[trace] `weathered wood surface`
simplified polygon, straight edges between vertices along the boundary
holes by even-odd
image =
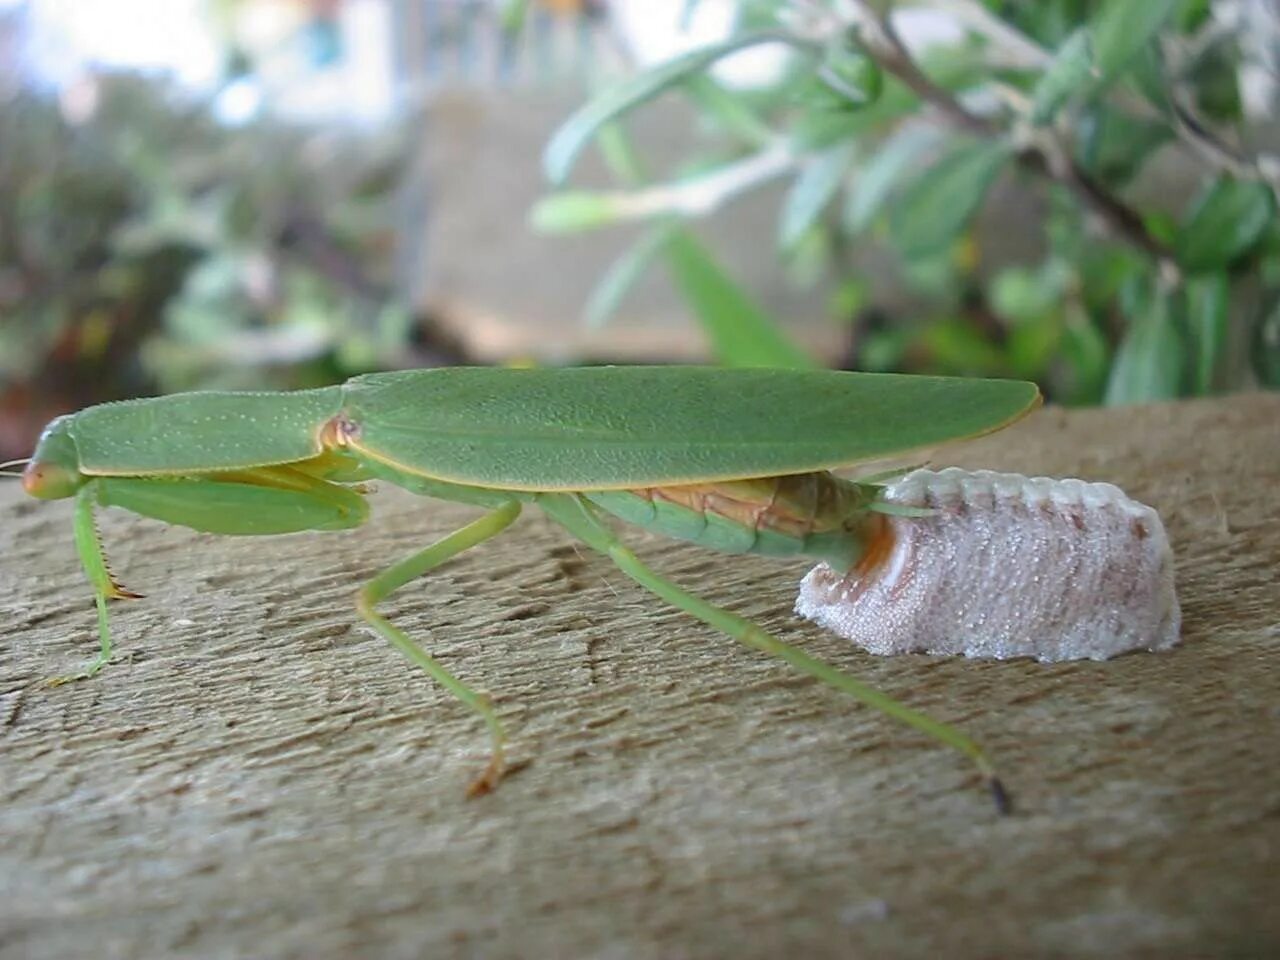
[[[964,760],[664,607],[540,517],[528,516],[504,539],[462,558],[391,605],[397,618],[461,675],[492,691],[511,727],[519,769],[494,796],[465,802],[462,789],[485,761],[482,726],[354,621],[352,588],[393,557],[460,524],[468,511],[380,490],[374,520],[363,532],[253,540],[208,537],[124,516],[104,516],[103,530],[120,576],[148,598],[116,609],[118,657],[98,679],[51,689],[38,682],[93,652],[93,612],[72,552],[68,505],[25,502],[12,484],[0,496],[0,958],[233,957],[503,957],[1264,956],[1280,950],[1280,519],[1280,396],[1254,396],[1121,411],[1041,412],[1011,431],[941,455],[934,462],[1111,480],[1162,512],[1176,548],[1185,642],[1170,653],[1055,666],[866,656],[789,614],[803,564],[731,559],[637,535],[640,553],[676,578],[982,739],[1000,761],[1020,811],[1000,820]]]

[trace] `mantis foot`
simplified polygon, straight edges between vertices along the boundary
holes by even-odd
[[[81,680],[89,679],[96,675],[108,661],[104,658],[100,657],[87,663],[79,672],[49,677],[44,680],[44,686],[54,687]]]
[[[496,749],[483,773],[468,786],[466,794],[468,798],[473,798],[486,795],[494,791],[506,771],[504,756],[500,749]]]

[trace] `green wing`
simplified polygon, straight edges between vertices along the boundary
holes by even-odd
[[[314,456],[322,451],[319,434],[323,425],[339,411],[343,388],[333,387],[283,393],[198,392],[109,403],[86,408],[73,416],[70,429],[78,452],[80,468],[90,475],[155,475],[212,472],[294,462]]]
[[[840,372],[688,367],[599,367],[558,369],[448,368],[366,375],[344,386],[343,412],[359,430],[358,449],[373,457],[424,476],[456,483],[511,490],[592,490],[729,480],[830,469],[1000,429],[1029,412],[1040,401],[1036,386],[1028,382]]]

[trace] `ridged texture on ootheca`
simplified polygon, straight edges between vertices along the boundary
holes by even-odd
[[[915,652],[993,658],[1033,657],[1044,662],[1084,658],[1101,660],[1132,649],[1164,650],[1178,642],[1180,611],[1174,587],[1173,559],[1163,525],[1155,509],[1130,499],[1115,485],[951,468],[940,471],[916,470],[884,490],[887,502],[936,509],[937,514],[923,518],[889,517],[895,543],[884,562],[864,574],[842,575],[821,563],[802,580],[796,611],[875,654]]]

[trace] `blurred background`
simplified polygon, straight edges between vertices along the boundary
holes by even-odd
[[[50,417],[98,401],[196,388],[293,388],[336,382],[369,370],[465,363],[713,362],[1034,378],[1056,403],[1119,404],[1280,385],[1280,226],[1277,221],[1280,13],[1272,0],[116,0],[0,0],[0,461],[25,455]]]

